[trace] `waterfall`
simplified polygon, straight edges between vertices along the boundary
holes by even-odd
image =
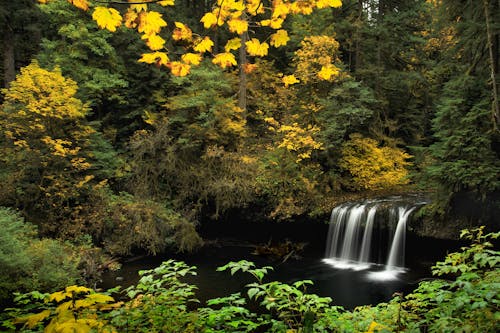
[[[325,257],[326,262],[338,268],[365,269],[372,264],[386,265],[386,270],[391,270],[404,268],[406,225],[411,213],[419,206],[426,203],[421,201],[409,201],[400,197],[393,197],[354,203],[346,203],[334,208],[331,215]]]

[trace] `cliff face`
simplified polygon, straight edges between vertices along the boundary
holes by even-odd
[[[420,213],[415,215],[408,225],[408,229],[420,236],[442,239],[458,239],[461,230],[466,229],[475,228],[482,225],[486,227],[486,232],[494,232],[500,230],[500,191],[484,197],[472,192],[463,192],[454,196],[450,203],[450,208],[448,213],[444,216],[433,216],[427,213],[425,206]]]

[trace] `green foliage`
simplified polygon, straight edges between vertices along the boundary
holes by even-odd
[[[0,236],[0,269],[2,273],[0,277],[0,300],[9,299],[13,291],[20,291],[39,290],[50,291],[75,282],[79,276],[79,267],[80,259],[76,248],[68,244],[53,239],[38,239],[36,227],[31,224],[24,222],[23,218],[12,210],[0,206],[0,228],[2,232]]]
[[[405,297],[399,293],[387,303],[381,303],[375,306],[361,306],[351,311],[332,305],[330,298],[307,293],[305,288],[313,282],[306,280],[287,284],[277,281],[263,282],[271,267],[257,267],[250,261],[229,262],[217,271],[228,271],[233,275],[239,272],[251,274],[257,281],[246,285],[245,297],[240,293],[208,300],[206,306],[196,307],[195,286],[183,282],[184,278],[196,274],[195,269],[182,262],[168,260],[155,269],[140,272],[141,278],[137,284],[124,290],[127,300],[117,303],[108,294],[96,293],[87,288],[72,286],[50,295],[33,292],[15,297],[18,307],[8,309],[4,314],[4,327],[11,329],[23,327],[38,332],[53,329],[55,325],[63,325],[70,320],[76,325],[87,325],[103,331],[164,332],[202,332],[206,333],[225,332],[308,332],[497,332],[500,324],[500,313],[498,309],[500,290],[499,280],[500,252],[493,250],[492,241],[498,240],[500,233],[484,234],[483,228],[462,232],[462,237],[472,241],[471,246],[463,247],[460,252],[450,254],[433,268],[433,275],[447,275],[448,280],[439,279],[421,282],[416,290]],[[258,302],[259,308],[253,313],[254,302]]]

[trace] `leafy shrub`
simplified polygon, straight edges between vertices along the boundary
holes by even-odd
[[[0,295],[0,299],[8,299],[13,291],[41,290],[48,291],[54,290],[76,282],[79,276],[79,258],[71,245],[50,239],[39,239],[34,225],[24,222],[23,218],[12,210],[0,207],[0,252]]]

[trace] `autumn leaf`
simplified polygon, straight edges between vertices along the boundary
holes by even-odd
[[[220,66],[220,67],[224,69],[228,67],[235,66],[236,66],[237,63],[235,58],[233,54],[228,52],[224,52],[226,53],[220,53],[216,55],[212,61],[212,63],[213,63]]]
[[[188,75],[190,72],[190,70],[191,66],[178,61],[173,61],[175,62],[170,62],[168,65],[169,68],[170,66],[171,73],[175,76],[180,76],[180,77]]]
[[[238,38],[235,38],[228,40],[224,48],[226,52],[230,52],[232,50],[236,50],[240,48],[241,46],[241,38],[237,37]]]
[[[147,4],[131,4],[129,8],[137,12],[138,13],[142,11],[147,11],[148,7]]]
[[[154,63],[158,65],[165,65],[165,66],[169,63],[169,59],[166,53],[162,52],[155,52],[151,53],[144,53],[140,59],[137,61],[140,62],[152,64]]]
[[[162,49],[166,41],[161,37],[159,35],[153,34],[151,35],[143,35],[142,38],[147,40],[146,44],[151,50],[156,51]]]
[[[136,12],[132,10],[129,10],[125,13],[124,18],[124,23],[127,28],[136,28],[137,26],[137,20],[138,16],[137,12]]]
[[[193,48],[196,51],[202,53],[207,52],[211,52],[212,48],[214,45],[213,41],[208,37],[204,37],[204,39],[198,42]]]
[[[51,312],[50,310],[45,310],[41,312],[36,314],[32,314],[22,317],[16,318],[13,322],[17,324],[20,323],[26,323],[27,327],[31,329],[32,328],[34,328],[37,324],[45,319],[50,316]]]
[[[248,23],[246,20],[242,20],[238,18],[236,18],[228,21],[227,23],[230,31],[239,35],[243,34],[244,32],[248,31]]]
[[[246,64],[243,64],[243,68],[244,72],[248,74],[253,72],[258,66],[257,64],[248,63],[244,63]]]
[[[333,8],[337,8],[342,6],[342,4],[341,0],[318,0],[316,4],[316,7],[321,9],[322,8],[332,7]]]
[[[268,26],[274,29],[279,29],[281,28],[284,21],[282,18],[271,18],[273,19],[269,19],[263,20],[260,22],[262,26]]]
[[[276,32],[277,33],[272,34],[270,38],[271,38],[270,43],[273,46],[277,48],[278,47],[286,45],[287,43],[290,39],[286,30],[281,29]]]
[[[163,1],[158,1],[157,3],[161,5],[162,6],[174,6],[175,2],[174,4],[174,0],[165,0]]]
[[[89,7],[88,1],[86,0],[68,0],[68,2],[72,4],[76,7],[81,9],[85,11],[87,11]],[[46,3],[46,2],[47,1],[43,2]]]
[[[112,32],[115,32],[117,27],[121,25],[122,18],[119,12],[113,8],[100,7],[96,7],[93,13],[92,18],[97,22],[98,26],[102,29],[106,29]]]
[[[282,81],[285,85],[287,87],[296,83],[297,83],[301,82],[293,75],[287,75],[282,78]]]
[[[153,11],[148,12],[141,12],[139,15],[139,23],[138,32],[143,33],[148,35],[151,34],[157,34],[160,32],[161,28],[167,26],[167,23],[163,19],[160,13]]]
[[[244,1],[227,0],[221,1],[219,0],[220,5],[222,5],[222,4],[228,9],[239,12],[243,11],[245,8],[245,6]]]
[[[200,23],[201,21],[204,25],[204,29],[208,29],[217,24],[217,16],[214,14],[210,12],[208,12],[201,18]]]
[[[289,12],[289,5],[282,2],[278,2],[274,7],[273,9],[272,18],[279,18],[277,17],[285,18]]]
[[[339,72],[340,74],[340,69],[336,67],[336,66],[332,64],[329,64],[325,66],[322,66],[321,70],[317,73],[317,75],[320,79],[325,80],[329,80],[333,77],[331,76],[338,76]]]
[[[199,65],[202,59],[202,58],[201,54],[189,53],[183,54],[181,58],[183,62],[189,65]]]
[[[246,3],[246,9],[249,14],[253,16],[256,16],[257,14],[261,14],[265,11],[263,3],[262,5],[262,0],[247,0]]]
[[[252,40],[246,42],[245,44],[247,48],[247,52],[252,56],[264,56],[268,54],[268,50],[269,46],[266,42],[261,43],[258,39],[254,38],[250,39]]]
[[[174,30],[172,34],[172,38],[177,41],[182,40],[190,41],[192,37],[192,30],[189,28],[184,24],[180,22],[175,22],[175,24],[176,28]]]

